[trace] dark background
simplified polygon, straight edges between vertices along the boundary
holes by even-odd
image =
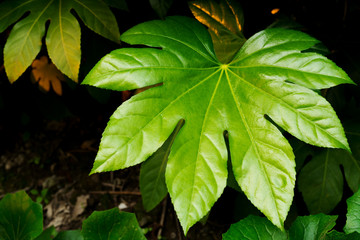
[[[41,190],[45,188],[49,190],[47,195],[48,201],[53,203],[52,207],[56,208],[55,203],[66,202],[72,209],[78,196],[89,195],[85,212],[75,219],[64,218],[64,222],[58,226],[58,230],[80,229],[82,220],[96,210],[105,210],[126,203],[125,211],[135,212],[142,226],[150,228],[147,238],[155,239],[161,224],[161,215],[166,214],[162,234],[168,239],[182,239],[182,234],[169,199],[147,214],[142,208],[138,182],[139,166],[119,171],[88,176],[96,154],[101,135],[112,112],[125,100],[131,96],[133,92],[122,93],[97,89],[73,83],[69,80],[63,83],[63,96],[58,96],[51,90],[47,93],[39,90],[37,83],[32,83],[29,69],[13,84],[9,83],[4,70],[2,53],[1,52],[0,69],[0,196],[22,189],[29,191],[33,189]],[[360,40],[357,36],[360,30],[360,1],[307,1],[303,0],[291,1],[239,1],[243,8],[245,22],[243,28],[246,39],[274,23],[287,27],[294,27],[307,33],[322,41],[329,51],[327,57],[343,68],[357,84],[360,79]],[[227,230],[230,224],[244,217],[249,213],[259,214],[242,194],[227,187],[223,195],[215,205],[204,227],[199,223],[188,232],[188,239],[220,239],[221,234]],[[120,47],[126,47],[126,44],[118,45],[92,32],[80,20],[82,32],[81,43],[82,57],[79,78],[80,82],[100,58],[111,51]],[[121,34],[138,23],[160,18],[147,1],[128,0],[128,11],[112,9],[117,19]],[[347,108],[350,102],[358,103],[358,88],[354,86],[340,86],[334,90],[341,100],[333,98],[329,99],[342,121],[355,117],[355,113]],[[296,191],[293,208],[289,214],[288,225],[298,215],[309,215],[300,194]],[[186,1],[175,0],[169,10],[167,15],[183,15],[192,17]],[[345,189],[343,200],[333,213],[341,215],[338,222],[340,231],[344,222],[346,209],[345,200],[351,193],[350,189]],[[0,34],[0,46],[2,50],[13,25]],[[44,185],[51,176],[56,180],[52,186]],[[108,194],[107,191],[127,192],[130,194]],[[55,218],[46,217],[45,209],[45,226]],[[275,7],[281,9],[275,16],[271,12]],[[40,54],[47,54],[44,46]]]

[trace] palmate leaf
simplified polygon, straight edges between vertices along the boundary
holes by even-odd
[[[295,178],[295,164],[291,147],[278,129],[266,119],[265,114],[282,128],[301,140],[318,146],[349,149],[341,124],[329,103],[319,95],[308,88],[319,89],[352,82],[344,72],[328,59],[315,53],[300,53],[319,41],[303,33],[291,30],[269,29],[259,32],[247,41],[229,64],[221,64],[216,58],[209,33],[200,23],[185,17],[170,17],[163,21],[146,22],[132,28],[122,35],[122,40],[130,44],[142,44],[156,48],[126,49],[116,50],[104,57],[87,76],[83,83],[95,86],[119,91],[164,83],[160,86],[149,89],[133,97],[120,106],[113,114],[104,132],[100,147],[91,173],[122,169],[142,162],[158,149],[173,131],[181,118],[186,122],[174,140],[166,169],[166,183],[174,206],[185,233],[207,213],[222,193],[227,179],[227,151],[223,133],[227,130],[233,172],[239,185],[251,202],[268,217],[273,224],[281,229],[292,201]]]
[[[50,23],[47,34],[46,39],[47,50],[52,61],[57,67],[62,72],[74,81],[78,81],[78,75],[81,55],[80,44],[80,26],[75,17],[70,11],[74,9],[86,26],[95,32],[115,42],[119,42],[120,36],[116,20],[114,16],[106,4],[99,0],[25,0],[9,0],[0,4],[0,32],[4,31],[7,27],[18,20],[21,16],[30,11],[30,14],[15,24],[9,36],[4,48],[4,63],[6,72],[10,82],[16,81],[32,62],[40,51],[42,45],[41,40],[45,33],[45,23],[50,19]]]
[[[359,150],[360,142],[360,126],[357,120],[344,123],[345,132],[349,141],[349,144],[352,150],[352,153],[339,149],[329,149],[315,150],[311,153],[312,159],[301,171],[298,178],[299,189],[302,193],[306,204],[311,214],[321,213],[328,213],[335,208],[342,198],[343,192],[343,174],[340,167],[343,166],[346,182],[352,191],[355,192],[359,189],[360,183],[360,154]],[[296,154],[296,158],[306,158],[307,154],[301,156]]]

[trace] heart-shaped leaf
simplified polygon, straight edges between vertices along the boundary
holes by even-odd
[[[4,31],[7,27],[18,20],[21,16],[30,11],[30,14],[15,24],[8,38],[4,48],[4,63],[6,72],[10,82],[16,81],[32,62],[41,49],[41,40],[45,33],[45,23],[50,19],[50,23],[46,38],[46,43],[49,55],[52,61],[57,67],[61,71],[74,81],[78,80],[81,53],[80,46],[80,27],[75,17],[70,11],[74,9],[87,27],[99,34],[118,43],[120,36],[116,20],[114,16],[106,4],[99,0],[51,0],[47,1],[37,0],[9,0],[0,4],[0,32]]]
[[[207,214],[226,186],[227,172],[227,151],[223,133],[227,130],[233,172],[239,185],[252,203],[267,216],[272,223],[281,228],[291,205],[295,180],[295,165],[292,149],[282,134],[268,119],[301,140],[318,146],[349,149],[340,121],[327,101],[311,89],[321,89],[344,83],[353,83],[343,71],[327,58],[315,53],[301,53],[319,41],[301,32],[281,29],[269,29],[259,32],[247,41],[229,64],[221,64],[215,55],[210,35],[202,25],[195,20],[184,17],[170,17],[163,21],[150,21],[138,25],[123,34],[122,40],[130,44],[144,44],[155,48],[125,49],[115,50],[100,61],[84,80],[85,84],[122,91],[162,83],[162,85],[146,90],[127,101],[114,112],[104,132],[99,151],[91,173],[115,170],[135,165],[144,161],[164,143],[180,120],[184,119],[185,123],[173,143],[166,170],[166,182],[172,201],[185,233],[195,223]]]
[[[0,202],[0,239],[7,240],[28,240],[33,239],[39,235],[40,235],[43,230],[43,221],[42,206],[39,204],[32,201],[24,191],[20,191],[13,194],[9,194],[4,197]]]
[[[146,240],[138,223],[134,214],[133,213],[121,212],[116,208],[112,209],[98,212],[98,211],[93,212],[83,223],[82,228],[82,236],[87,240],[100,240],[98,239],[107,240],[119,239],[130,240]]]

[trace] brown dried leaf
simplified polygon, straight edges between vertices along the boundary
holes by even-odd
[[[64,81],[64,76],[56,67],[53,63],[49,63],[49,60],[47,56],[41,56],[40,59],[35,59],[32,64],[32,74],[37,82],[39,83],[39,87],[40,87],[47,92],[50,90],[50,83],[55,93],[61,96],[62,92],[61,81]]]

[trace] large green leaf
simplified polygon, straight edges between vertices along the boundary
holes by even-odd
[[[179,123],[172,134],[158,150],[147,160],[141,165],[140,174],[140,187],[142,198],[143,204],[146,211],[150,211],[164,199],[168,192],[166,185],[165,178],[165,171],[169,154],[170,153],[170,149],[175,138],[183,123]]]
[[[98,239],[107,240],[119,239],[128,240],[146,240],[145,236],[144,236],[140,227],[139,226],[135,216],[133,213],[121,212],[116,208],[112,209],[98,212],[98,211],[93,212],[83,223],[82,228],[82,235],[85,240],[100,240]]]
[[[315,215],[299,217],[294,221],[289,231],[289,240],[316,240],[325,239],[327,233],[335,226],[335,222],[338,216],[330,216],[322,214]]]
[[[40,235],[43,230],[43,218],[42,209],[41,205],[32,201],[24,191],[20,191],[13,194],[7,194],[0,202],[0,239],[5,240],[28,240],[33,239],[39,235]]]
[[[155,48],[129,49],[125,48],[113,51],[99,62],[84,80],[85,84],[116,90],[134,89],[159,83],[163,84],[145,91],[133,97],[118,108],[111,117],[105,130],[95,162],[91,173],[121,169],[143,162],[163,144],[180,120],[184,119],[185,123],[173,143],[166,170],[166,182],[172,201],[185,233],[195,223],[207,214],[226,186],[227,172],[227,151],[223,133],[228,131],[232,168],[237,182],[251,202],[268,217],[273,224],[281,229],[292,201],[295,178],[295,165],[292,149],[281,133],[265,116],[266,115],[279,126],[301,140],[318,146],[349,149],[341,124],[329,103],[319,95],[308,88],[319,89],[352,82],[344,72],[328,59],[318,54],[301,52],[319,41],[299,31],[279,29],[269,29],[259,32],[247,41],[229,64],[221,64],[215,56],[210,35],[202,25],[195,20],[183,17],[170,17],[163,21],[149,21],[136,26],[122,35],[122,40],[130,44],[144,44]]]
[[[360,183],[360,128],[358,121],[352,121],[344,124],[346,134],[348,138],[352,153],[339,149],[328,149],[309,151],[303,151],[296,155],[296,157],[303,160],[309,155],[313,156],[312,160],[303,168],[299,175],[298,181],[299,189],[302,193],[309,210],[313,214],[322,212],[327,213],[334,209],[336,205],[340,202],[343,192],[343,174],[339,165],[343,166],[346,181],[351,190],[355,192],[359,189]]]
[[[236,223],[231,225],[230,229],[223,235],[223,240],[233,240],[246,239],[257,240],[255,239],[262,240],[287,240],[287,234],[283,232],[275,226],[269,221],[265,218],[250,215],[246,218]]]
[[[26,13],[30,11],[30,14],[15,24],[8,38],[4,48],[4,63],[7,75],[11,83],[16,81],[32,62],[40,51],[42,45],[41,40],[45,33],[45,23],[50,19],[50,24],[46,38],[46,43],[48,52],[51,59],[58,69],[76,82],[78,78],[81,54],[80,45],[80,27],[75,17],[70,11],[74,9],[83,21],[85,25],[97,33],[115,42],[119,42],[120,35],[115,17],[105,3],[100,0],[27,0],[9,0],[0,4],[0,33]]]
[[[202,0],[198,1],[193,1],[188,4],[194,16],[202,23],[207,26],[212,37],[215,52],[220,62],[228,63],[231,60],[246,40],[242,32],[244,21],[243,13],[241,8],[238,3],[239,2],[228,0],[220,0],[219,2],[213,1]]]
[[[344,232],[348,234],[353,232],[357,232],[360,233],[360,191],[357,191],[353,196],[347,199],[348,210],[347,215],[347,219],[346,224],[344,228]]]

